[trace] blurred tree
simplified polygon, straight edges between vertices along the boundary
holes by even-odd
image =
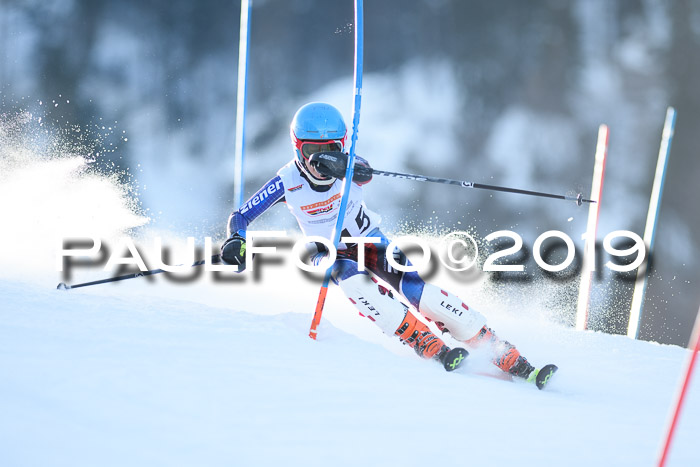
[[[624,227],[640,232],[659,138],[661,111],[669,102],[677,107],[679,117],[660,222],[656,266],[660,278],[682,275],[683,293],[667,296],[668,285],[652,278],[648,303],[651,322],[667,321],[661,333],[647,336],[679,343],[678,323],[684,327],[700,299],[696,259],[685,259],[676,244],[690,245],[690,252],[700,251],[700,220],[689,202],[700,199],[700,185],[693,179],[700,171],[694,129],[700,121],[700,95],[696,91],[700,68],[700,3],[692,0],[623,0],[533,1],[385,0],[365,4],[365,72],[395,72],[410,63],[428,67],[439,61],[449,63],[462,98],[453,137],[464,150],[449,155],[449,164],[477,177],[474,181],[496,183],[510,172],[529,183],[588,189],[596,126],[604,120],[612,129],[607,194],[613,200],[603,217],[627,219]],[[240,3],[227,0],[64,0],[0,0],[0,82],[3,105],[16,106],[19,94],[47,102],[61,95],[72,103],[59,109],[62,120],[91,128],[101,116],[134,127],[138,142],[106,157],[136,166],[151,158],[155,166],[199,162],[202,167],[225,165],[233,147]],[[290,109],[336,79],[353,76],[353,2],[253,0],[248,99],[252,123],[248,149],[260,152],[288,126]],[[463,220],[490,232],[496,228],[561,226],[561,212],[554,207],[538,211],[533,225],[533,208],[506,197],[474,192],[461,199],[431,196],[432,190],[422,186],[415,189],[417,207],[429,203],[445,226]],[[431,161],[420,156],[424,148],[416,148],[405,168],[419,170]],[[522,156],[525,165],[513,168],[502,154]],[[609,295],[625,309],[627,296],[618,290]],[[619,331],[624,310],[610,318]],[[420,209],[405,213],[408,218],[425,218]],[[506,141],[496,152],[488,145]],[[387,200],[395,207],[401,207],[402,200]],[[537,174],[530,181],[525,172]]]

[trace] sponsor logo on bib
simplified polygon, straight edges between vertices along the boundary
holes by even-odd
[[[311,216],[314,216],[327,213],[333,210],[334,205],[332,204],[337,200],[343,196],[339,193],[328,199],[324,201],[302,206],[300,208],[302,211]]]

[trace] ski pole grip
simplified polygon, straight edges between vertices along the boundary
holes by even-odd
[[[330,151],[326,152],[321,152],[312,154],[309,159],[310,164],[324,176],[336,178],[341,180],[344,179],[347,167],[348,155],[340,151]],[[367,181],[371,179],[372,169],[356,163],[354,165],[354,172],[353,181]]]

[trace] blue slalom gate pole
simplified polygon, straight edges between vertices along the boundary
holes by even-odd
[[[675,128],[676,112],[673,107],[668,107],[662,134],[662,139],[658,157],[645,229],[643,240],[650,254],[653,249],[665,178],[670,150]],[[636,340],[638,336],[648,278],[648,270],[645,270],[643,281],[636,280],[631,306],[627,336]]]
[[[244,192],[244,175],[243,171],[244,153],[245,125],[245,113],[246,105],[248,57],[249,50],[250,28],[250,16],[252,0],[242,0],[241,7],[239,50],[238,73],[236,125],[234,164],[234,208],[239,209],[242,203]]]
[[[351,143],[345,176],[343,184],[342,196],[337,221],[333,233],[333,244],[337,247],[340,239],[354,171],[355,148],[357,139],[360,114],[363,66],[363,0],[355,0],[355,62],[354,83],[353,114]],[[320,322],[333,267],[329,267],[325,275],[319,295],[310,330],[309,336],[315,340],[317,336],[317,329]]]

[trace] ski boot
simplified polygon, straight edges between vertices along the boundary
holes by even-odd
[[[538,370],[526,360],[514,346],[507,341],[500,340],[490,328],[484,326],[476,336],[466,342],[472,346],[490,345],[495,353],[493,363],[503,371],[516,377],[524,379],[530,382],[534,382],[539,389],[543,389],[547,384],[552,375],[558,370],[557,366],[552,364],[547,365]]]
[[[442,363],[446,371],[453,371],[461,365],[464,359],[468,356],[468,352],[462,348],[457,348],[451,349],[422,322],[415,317],[410,311],[407,311],[403,321],[394,334],[398,336],[402,343],[414,349],[419,356],[426,359],[435,359]]]
[[[527,359],[519,355],[514,365],[512,365],[508,371],[511,374],[517,377],[525,379],[529,382],[534,383],[538,389],[542,390],[548,383],[553,374],[558,370],[557,366],[553,364],[546,365],[540,369],[537,369],[530,364]]]

